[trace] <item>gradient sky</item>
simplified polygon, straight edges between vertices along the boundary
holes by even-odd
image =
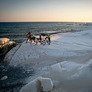
[[[39,22],[44,21],[58,21],[63,22],[61,21],[72,22],[92,22],[92,0],[0,0],[0,22],[26,22],[41,21]]]

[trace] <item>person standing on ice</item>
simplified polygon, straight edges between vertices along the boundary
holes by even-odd
[[[39,35],[40,42],[40,44],[42,40],[41,35],[42,34]]]
[[[30,32],[25,36],[29,36],[28,37],[27,41],[28,41],[28,38],[32,43],[32,39],[31,32]],[[27,43],[27,42],[26,42],[26,43]]]
[[[35,42],[35,38],[36,39],[34,34],[32,35],[33,37],[34,42]]]
[[[48,43],[50,46],[51,41],[49,33],[48,36]]]

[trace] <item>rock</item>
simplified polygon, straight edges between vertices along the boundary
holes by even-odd
[[[36,79],[30,82],[26,85],[20,89],[20,92],[38,92],[39,89],[40,91],[40,81],[39,83],[38,79]]]
[[[42,92],[46,91],[44,92],[51,91],[53,87],[53,85],[52,80],[49,78],[37,77],[39,78],[37,78],[34,80],[28,83],[28,84],[21,88],[20,92],[37,92],[44,91]]]
[[[9,76],[4,76],[0,79],[2,80],[6,80],[8,77]]]
[[[0,38],[0,45],[2,45],[8,42],[9,42],[10,39],[6,38]]]
[[[16,46],[16,43],[14,41],[10,41],[10,39],[6,38],[0,38],[0,56],[4,55],[15,46]]]
[[[13,49],[9,51],[6,55],[4,59],[4,61],[10,62],[13,56],[18,49],[19,49],[20,45],[15,46],[17,47],[11,48]]]
[[[53,83],[51,79],[49,78],[44,78],[40,77],[39,80],[41,83],[41,85],[43,89],[43,91],[48,92],[46,91],[51,91],[53,88]]]

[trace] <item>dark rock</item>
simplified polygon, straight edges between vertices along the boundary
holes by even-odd
[[[14,47],[16,46],[16,43],[13,41],[8,41],[8,42],[1,44],[0,45],[0,57],[4,56],[4,55]]]

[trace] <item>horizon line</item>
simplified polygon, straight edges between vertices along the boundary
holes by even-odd
[[[10,22],[44,22],[42,23],[47,22],[71,22],[72,23],[74,21],[3,21],[5,22],[1,21],[0,23],[4,22],[3,23],[7,22],[5,23]],[[87,22],[89,21],[85,22],[79,22],[75,21],[75,23],[92,23],[92,22]]]

